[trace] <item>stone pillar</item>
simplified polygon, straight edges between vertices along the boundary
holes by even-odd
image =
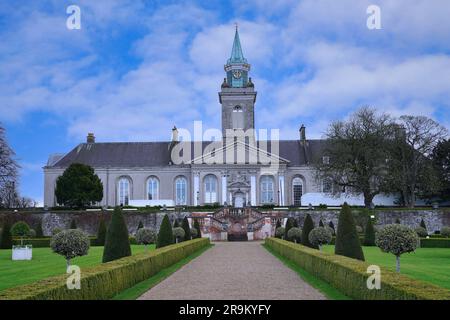
[[[222,177],[222,182],[221,180],[222,186],[222,204],[224,205],[227,200],[227,178],[226,174],[223,174]]]
[[[280,206],[284,206],[285,204],[285,194],[284,175],[279,175],[279,189],[278,187],[279,193],[278,192],[279,196],[278,202]]]
[[[200,182],[200,178],[199,173],[194,173],[194,183],[193,192],[194,206],[200,205],[199,204],[199,200]]]
[[[252,175],[250,179],[251,189],[251,204],[252,206],[256,206],[257,205],[256,200],[256,176],[254,175]]]

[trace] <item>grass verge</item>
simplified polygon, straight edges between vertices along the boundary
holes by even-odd
[[[329,300],[352,300],[350,298],[339,291],[326,282],[315,277],[297,265],[293,262],[283,257],[279,254],[274,251],[269,247],[263,243],[263,247],[273,255],[279,259],[282,263],[295,272],[306,282],[326,296]]]
[[[147,291],[171,275],[185,265],[202,254],[207,250],[213,246],[211,243],[208,247],[203,248],[189,256],[183,259],[171,266],[167,268],[162,270],[155,275],[148,279],[141,282],[130,288],[123,291],[119,294],[115,296],[112,300],[135,300]]]

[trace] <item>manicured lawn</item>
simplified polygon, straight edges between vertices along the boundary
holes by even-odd
[[[0,290],[34,282],[41,279],[65,273],[66,271],[66,263],[64,258],[52,252],[50,248],[33,248],[33,259],[30,261],[11,261],[11,250],[0,250]],[[103,247],[90,247],[88,256],[79,257],[72,260],[72,265],[77,265],[82,268],[96,265],[101,263],[103,252]],[[136,245],[131,245],[132,253],[134,254],[145,251],[144,246]],[[155,246],[149,246],[152,250]]]
[[[401,273],[410,277],[426,281],[445,288],[450,289],[450,249],[446,248],[420,248],[414,253],[405,254],[401,256]],[[377,247],[363,247],[366,262],[383,267],[395,272],[395,255],[384,253]],[[324,246],[324,251],[334,253],[334,246]]]

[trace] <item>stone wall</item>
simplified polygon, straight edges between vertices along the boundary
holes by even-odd
[[[99,223],[103,217],[108,222],[111,216],[111,212],[93,212],[79,211],[75,212],[36,212],[0,213],[0,228],[7,217],[13,223],[17,221],[24,221],[29,224],[31,228],[35,228],[41,219],[44,235],[51,235],[51,231],[55,228],[60,228],[65,229],[69,227],[73,218],[76,221],[77,227],[85,231],[90,235],[96,235]],[[418,226],[423,217],[429,232],[439,231],[442,226],[450,226],[450,211],[446,210],[389,210],[383,211],[377,210],[373,212],[376,217],[376,226],[395,223],[398,218],[402,224],[407,225],[414,228]],[[145,227],[158,231],[165,213],[153,213],[131,212],[124,211],[124,215],[128,228],[130,234],[134,234],[141,220]],[[293,217],[297,219],[300,227],[302,226],[306,214],[310,212],[316,227],[321,219],[327,225],[331,220],[337,229],[339,212],[338,210],[305,210],[303,211],[285,211],[285,217]],[[357,225],[365,226],[366,215],[360,212],[356,211],[354,213]],[[180,213],[168,212],[172,223],[177,216],[180,220],[191,213]]]

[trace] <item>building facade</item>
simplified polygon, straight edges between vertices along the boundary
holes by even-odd
[[[281,140],[257,141],[255,135],[255,107],[257,92],[250,76],[250,65],[244,57],[237,28],[231,54],[224,68],[226,74],[219,93],[219,100],[222,110],[222,141],[179,141],[177,128],[173,129],[171,142],[150,142],[96,143],[94,135],[89,134],[85,143],[80,144],[66,154],[51,155],[44,169],[44,204],[49,207],[58,205],[55,198],[56,180],[71,163],[82,163],[92,166],[103,183],[104,195],[100,205],[104,206],[127,205],[183,205],[226,204],[238,207],[272,204],[282,206],[297,206],[340,201],[326,196],[333,188],[328,181],[317,181],[312,164],[316,161],[327,161],[321,156],[325,141],[307,139],[305,126],[300,127],[298,140]]]

